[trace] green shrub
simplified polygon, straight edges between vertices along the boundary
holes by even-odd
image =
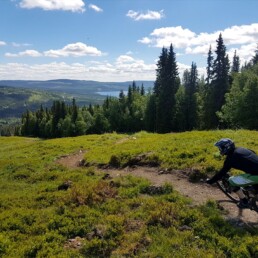
[[[10,242],[7,236],[2,234],[0,234],[0,257],[4,256],[5,253],[6,255],[9,245],[10,247]]]
[[[257,228],[241,228],[223,219],[216,202],[210,201],[199,207],[193,206],[189,200],[180,195],[168,184],[162,185],[155,194],[150,194],[151,184],[148,180],[131,176],[123,176],[105,179],[97,167],[113,163],[120,167],[131,165],[158,165],[165,170],[182,170],[195,180],[207,174],[211,175],[222,166],[223,160],[213,145],[216,140],[222,137],[234,138],[236,144],[258,151],[257,146],[258,132],[242,130],[237,131],[227,130],[228,131],[190,132],[171,134],[151,134],[144,132],[133,135],[108,134],[45,140],[17,137],[0,137],[0,186],[1,190],[0,203],[0,257],[54,257],[58,258],[73,257],[196,257],[256,257],[258,252]],[[62,156],[80,152],[78,150],[85,150],[85,164],[96,164],[89,167],[75,168],[67,168],[55,162]],[[85,240],[81,248],[74,249],[65,245],[69,240],[77,237]],[[72,181],[71,187],[66,190],[58,190],[58,186],[68,180]]]

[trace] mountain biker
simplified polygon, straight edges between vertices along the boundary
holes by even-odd
[[[220,180],[223,176],[227,174],[231,168],[237,169],[242,171],[248,174],[258,175],[258,155],[256,155],[254,151],[241,147],[235,147],[234,143],[231,139],[227,138],[223,138],[215,143],[215,146],[219,148],[221,155],[227,155],[223,166],[218,173],[217,173],[210,179],[206,181],[208,184],[212,184]],[[239,205],[238,203],[239,208],[248,208],[248,201],[244,194],[240,188],[241,187],[236,187],[234,190],[240,199]]]

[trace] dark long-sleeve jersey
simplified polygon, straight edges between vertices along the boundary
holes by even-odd
[[[257,155],[252,151],[248,149],[240,147],[238,147],[232,152],[228,154],[224,162],[224,164],[220,171],[214,176],[210,179],[210,183],[214,183],[219,180],[232,168],[243,171],[243,172],[254,175],[258,175],[258,155]]]

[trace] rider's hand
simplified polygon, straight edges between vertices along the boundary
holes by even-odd
[[[212,179],[206,179],[206,183],[211,185],[212,184],[214,183],[210,180]]]

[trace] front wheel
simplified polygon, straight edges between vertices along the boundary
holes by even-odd
[[[239,198],[237,194],[234,192],[230,190],[230,185],[229,187],[228,182],[220,181],[218,181],[216,182],[220,190],[229,198],[235,203],[238,203],[239,202]]]

